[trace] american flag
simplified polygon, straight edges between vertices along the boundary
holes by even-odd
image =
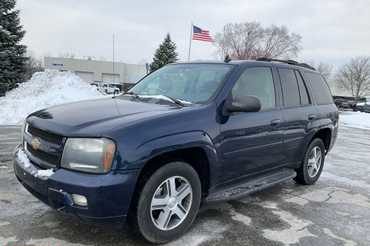
[[[200,28],[194,25],[193,26],[193,34],[192,39],[195,40],[209,42],[213,42],[213,40],[211,36],[210,35],[208,30],[203,30]]]

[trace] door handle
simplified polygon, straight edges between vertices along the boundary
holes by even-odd
[[[275,119],[271,121],[271,126],[276,126],[280,124],[281,122],[281,120],[279,119]]]
[[[312,120],[316,119],[317,116],[314,114],[309,114],[308,116],[308,120]]]

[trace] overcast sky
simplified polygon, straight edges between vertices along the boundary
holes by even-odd
[[[23,41],[37,58],[49,55],[74,54],[79,57],[90,56],[99,59],[103,57],[107,60],[112,60],[112,33],[116,34],[116,59],[130,63],[139,63],[150,62],[154,51],[162,40],[168,31],[177,45],[180,58],[184,60],[187,56],[191,20],[199,27],[210,30],[211,34],[221,31],[224,24],[231,22],[242,22],[259,21],[263,26],[276,25],[286,25],[289,30],[302,36],[302,50],[299,55],[299,60],[331,63],[338,66],[349,60],[352,56],[370,55],[370,0],[312,0],[308,1],[292,0],[194,0],[182,1],[178,0],[154,1],[90,0],[18,0],[17,8],[21,10],[21,20],[27,33]],[[211,44],[197,41],[192,42],[192,59],[215,59],[216,49]]]

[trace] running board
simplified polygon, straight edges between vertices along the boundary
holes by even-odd
[[[243,183],[217,191],[213,193],[209,194],[205,201],[208,202],[217,202],[238,199],[250,194],[264,189],[279,183],[292,179],[296,176],[296,172],[294,170],[285,168],[278,171],[268,173],[260,176],[247,182]]]

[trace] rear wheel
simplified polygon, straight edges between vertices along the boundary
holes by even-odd
[[[136,221],[140,234],[148,241],[154,243],[164,243],[176,239],[187,231],[193,222],[198,212],[201,199],[201,185],[199,177],[197,173],[189,164],[181,162],[173,162],[167,164],[160,168],[148,179],[143,188],[139,198],[136,214]]]
[[[300,168],[295,171],[297,171],[297,175],[295,179],[297,183],[308,185],[314,184],[319,178],[321,174],[323,168],[325,156],[325,148],[324,144],[322,140],[316,137],[310,144],[305,154],[303,162]]]

